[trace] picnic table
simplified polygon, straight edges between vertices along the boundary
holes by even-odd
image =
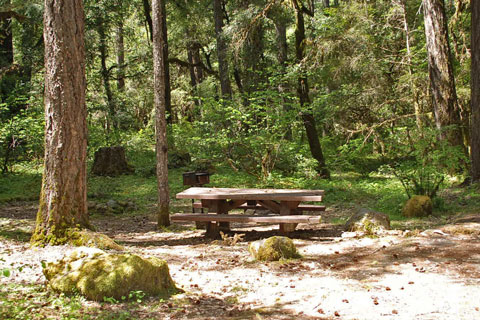
[[[302,215],[303,211],[321,211],[326,210],[324,206],[305,204],[301,202],[310,201],[322,201],[324,190],[276,189],[253,189],[192,187],[176,195],[176,199],[189,199],[200,200],[200,203],[196,203],[197,207],[208,208],[208,214],[178,214],[171,217],[172,221],[203,221],[207,222],[207,237],[217,237],[220,230],[229,230],[229,222],[279,223],[281,233],[287,233],[293,231],[298,223],[319,223],[319,216],[306,215]],[[270,214],[264,215],[228,214],[231,210],[238,208],[243,209],[255,208],[270,210]]]

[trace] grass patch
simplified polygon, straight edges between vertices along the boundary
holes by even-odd
[[[32,235],[32,233],[19,230],[6,230],[0,229],[0,239],[13,240],[23,242],[29,242],[30,239]]]
[[[19,172],[0,175],[0,203],[15,201],[27,201],[38,200],[40,192],[42,176],[37,170],[25,168],[25,169]]]

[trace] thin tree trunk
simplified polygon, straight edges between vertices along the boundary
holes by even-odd
[[[217,52],[219,67],[219,71],[221,90],[222,97],[225,99],[231,99],[232,95],[232,90],[229,75],[227,56],[227,51],[226,42],[223,33],[223,25],[224,27],[223,19],[222,0],[214,0],[214,9],[215,31],[217,47]]]
[[[117,64],[118,68],[117,77],[117,87],[120,92],[123,92],[125,89],[125,58],[124,35],[124,30],[123,21],[119,21],[117,25],[116,35],[117,53]]]
[[[13,46],[12,23],[12,17],[0,20],[0,69],[4,67],[12,65],[14,61],[13,52]],[[9,6],[11,2],[6,0],[5,6]]]
[[[432,95],[436,126],[441,131],[441,139],[446,139],[452,146],[463,146],[463,137],[461,128],[460,115],[458,105],[449,44],[448,39],[447,21],[445,13],[444,0],[423,0],[426,41],[427,45],[429,74]],[[453,126],[453,128],[445,128]]]
[[[43,179],[35,230],[31,240],[35,244],[58,244],[67,242],[72,229],[89,227],[87,208],[86,179],[86,153],[87,141],[85,91],[86,87],[85,72],[84,29],[84,17],[82,1],[66,0],[45,0],[44,26],[45,48],[45,118],[46,122],[45,141],[45,158]]]
[[[315,119],[309,110],[307,111],[311,102],[309,96],[308,80],[306,74],[302,70],[298,78],[297,93],[303,110],[302,113],[302,118],[305,128],[312,156],[317,160],[318,164],[317,170],[322,177],[326,178],[330,178],[330,172],[326,167],[325,160],[319,139]],[[296,16],[295,43],[297,63],[301,64],[304,57],[304,47],[306,38],[305,33],[305,28],[303,8],[299,4],[297,0],[293,0]]]
[[[116,109],[113,97],[113,93],[111,89],[109,73],[107,66],[107,51],[108,51],[106,35],[103,20],[100,20],[98,24],[99,44],[100,57],[101,65],[101,70],[100,70],[107,100],[108,115],[107,118],[107,133],[109,133],[112,126],[115,128],[117,127],[115,120]]]
[[[203,71],[202,67],[198,66],[201,63],[200,50],[201,45],[199,43],[194,41],[194,42],[189,44],[187,50],[187,55],[189,64],[190,80],[191,85],[193,94],[197,97],[197,85],[203,81]],[[201,104],[201,100],[195,97],[194,102],[197,107]],[[189,121],[193,121],[192,115],[193,116],[192,112],[190,112],[188,117]]]
[[[149,37],[150,41],[153,41],[153,25],[151,13],[151,9],[150,5],[149,0],[143,0],[143,5],[145,20],[147,24],[147,34],[149,30]]]
[[[166,71],[168,56],[168,47],[166,35],[166,19],[165,0],[152,0],[153,20],[153,53],[154,75],[154,99],[155,107],[156,149],[157,165],[156,169],[158,186],[158,210],[157,215],[158,227],[170,225],[169,214],[169,198],[168,175],[168,165],[167,123],[166,119],[167,93],[168,89]]]
[[[277,50],[277,60],[280,67],[280,71],[282,76],[286,74],[286,70],[288,55],[287,32],[287,24],[285,20],[281,17],[274,17],[274,22],[276,34]],[[281,97],[283,104],[283,110],[287,113],[291,111],[291,102],[286,94],[288,91],[288,85],[282,78],[278,86],[278,91]],[[292,130],[291,126],[286,127],[285,139],[292,140]]]
[[[405,39],[407,54],[408,71],[409,75],[409,81],[410,87],[412,91],[413,99],[414,112],[415,114],[417,127],[421,130],[423,126],[423,123],[421,115],[422,111],[418,99],[418,91],[413,80],[412,59],[410,44],[410,29],[408,24],[407,15],[407,7],[406,9],[407,4],[406,0],[401,0],[400,3],[403,12],[403,22],[405,35]]]
[[[476,0],[471,2],[472,10],[471,52],[472,57],[471,74],[471,112],[472,116],[471,123],[471,169],[472,181],[479,182],[480,180],[480,3]]]

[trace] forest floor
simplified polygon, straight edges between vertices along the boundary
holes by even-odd
[[[303,257],[299,259],[280,262],[257,262],[250,257],[247,247],[251,241],[275,235],[277,226],[232,225],[233,232],[245,234],[244,240],[232,245],[220,240],[215,241],[204,239],[202,230],[196,230],[192,223],[175,224],[162,232],[157,231],[154,217],[150,215],[99,216],[91,218],[98,231],[109,235],[131,252],[144,256],[156,256],[167,260],[173,280],[186,292],[165,301],[158,298],[145,298],[134,301],[111,303],[89,302],[80,297],[67,297],[47,291],[41,265],[42,260],[54,261],[75,250],[70,246],[38,248],[32,248],[28,242],[35,220],[36,204],[28,202],[4,204],[0,208],[0,272],[0,318],[5,319],[480,319],[480,211],[451,217],[448,221],[432,218],[420,226],[410,226],[407,220],[400,230],[392,230],[378,237],[368,237],[343,232],[342,227],[328,222],[353,212],[329,209],[325,212],[326,222],[315,227],[304,225],[291,236]]]

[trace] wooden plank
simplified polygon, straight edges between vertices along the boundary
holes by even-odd
[[[297,208],[297,210],[302,211],[325,211],[326,207],[324,205],[304,204],[300,204]],[[259,204],[253,205],[243,204],[239,206],[236,208],[241,209],[267,209]],[[202,203],[196,201],[193,205],[194,208],[203,208]]]
[[[172,221],[204,221],[213,222],[211,221],[220,222],[244,222],[267,223],[308,223],[312,224],[321,222],[321,216],[303,215],[287,215],[283,216],[277,215],[235,215],[231,214],[227,215],[205,214],[177,214],[169,216]]]
[[[279,214],[281,208],[279,204],[273,201],[269,200],[259,200],[259,204],[264,207],[275,213]]]
[[[322,201],[322,197],[325,191],[321,190],[312,190],[290,189],[248,189],[226,188],[208,188],[192,187],[176,195],[177,199],[208,199],[217,200],[221,199],[240,200],[262,200],[285,201]]]

